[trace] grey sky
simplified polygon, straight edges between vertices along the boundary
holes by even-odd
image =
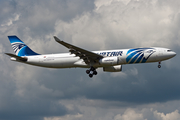
[[[180,73],[179,57],[180,47],[180,7],[180,1],[176,0],[107,0],[38,0],[0,0],[0,7],[0,62],[1,66],[0,71],[0,120],[18,119],[53,120],[93,120],[101,119],[106,120],[166,120],[169,118],[176,120],[180,119],[180,94]],[[88,50],[116,49],[125,48],[157,46],[169,48],[173,50],[177,53],[176,57],[167,61],[162,62],[162,69],[157,68],[158,63],[127,65],[123,65],[123,71],[119,73],[104,73],[101,68],[97,70],[99,74],[91,79],[86,75],[85,70],[81,68],[65,69],[51,69],[36,67],[10,61],[9,57],[3,54],[5,52],[13,52],[7,37],[9,35],[16,35],[35,51],[42,54],[49,53],[59,53],[68,52],[67,49],[55,42],[53,38],[54,35],[68,42]]]

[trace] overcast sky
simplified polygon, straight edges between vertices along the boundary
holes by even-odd
[[[21,120],[19,119],[34,120],[180,120],[180,66],[179,62],[180,44],[180,0],[84,0],[0,0],[0,70],[0,120]],[[99,67],[97,76],[90,79],[83,68],[59,69],[50,69],[37,67],[14,62],[10,60],[9,56],[2,54],[6,52],[14,53],[7,37],[9,35],[16,35],[28,45],[32,49],[36,52],[42,54],[61,53],[68,52],[68,49],[54,41],[54,35],[67,42],[88,50],[97,50],[114,49],[157,46],[162,47],[169,48],[176,52],[177,56],[167,61],[163,61],[161,69],[157,68],[158,63],[154,63],[130,65],[123,65],[123,71],[116,73],[105,73]]]

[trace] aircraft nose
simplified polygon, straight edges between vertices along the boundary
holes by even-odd
[[[176,56],[176,53],[174,52],[172,52],[172,57]]]

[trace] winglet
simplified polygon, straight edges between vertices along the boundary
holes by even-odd
[[[56,42],[62,42],[62,40],[61,40],[55,36],[54,35],[54,40],[55,38]]]
[[[54,35],[54,39],[57,40],[55,41],[61,44],[69,49],[71,49],[73,45],[72,45],[61,40],[55,36]]]

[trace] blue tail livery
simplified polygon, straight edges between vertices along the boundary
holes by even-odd
[[[40,54],[36,53],[33,51],[23,42],[16,36],[8,36],[10,42],[13,49],[17,56],[27,56],[38,55]]]

